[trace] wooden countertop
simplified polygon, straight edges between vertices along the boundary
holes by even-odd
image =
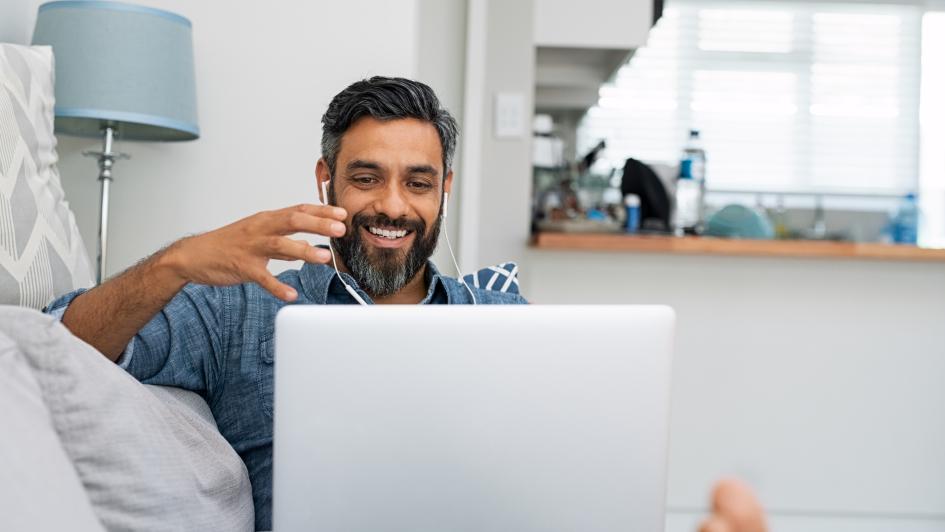
[[[618,233],[562,233],[544,232],[533,236],[532,248],[550,250],[639,252],[740,256],[824,258],[909,261],[932,262],[945,262],[945,249],[922,248],[914,246],[886,244],[798,240],[752,240],[705,237],[678,237],[654,235],[630,235]]]

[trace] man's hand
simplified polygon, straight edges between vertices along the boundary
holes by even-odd
[[[77,297],[71,302],[61,322],[77,336],[93,346],[112,360],[116,360],[134,335],[188,283],[222,286],[254,281],[283,301],[293,301],[299,296],[294,289],[278,281],[266,268],[270,259],[301,260],[312,263],[326,263],[331,260],[330,251],[312,247],[308,242],[290,239],[287,235],[301,232],[333,237],[344,236],[346,211],[338,207],[305,204],[284,209],[259,213],[219,229],[180,240],[112,279]]]
[[[307,241],[290,239],[287,235],[301,232],[331,237],[344,236],[346,212],[343,208],[324,205],[301,204],[293,207],[272,211],[261,212],[216,230],[180,240],[168,249],[165,258],[182,281],[219,286],[238,284],[244,282],[255,282],[278,298],[287,301],[294,301],[298,296],[294,289],[280,282],[267,270],[269,259],[288,260],[301,260],[311,263],[327,263],[332,259],[328,250],[313,247]]]
[[[763,508],[748,486],[738,480],[727,479],[718,482],[715,486],[712,493],[712,515],[701,524],[698,532],[768,532]]]

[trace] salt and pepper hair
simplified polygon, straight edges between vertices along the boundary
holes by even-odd
[[[458,135],[457,123],[447,110],[441,107],[439,100],[433,90],[424,83],[403,78],[375,76],[350,85],[333,98],[322,118],[323,130],[321,143],[322,154],[333,177],[344,133],[360,118],[367,116],[383,121],[398,119],[413,118],[431,123],[436,129],[441,142],[444,179],[451,169]]]

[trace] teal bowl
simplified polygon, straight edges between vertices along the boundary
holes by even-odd
[[[706,224],[704,235],[727,238],[758,239],[771,239],[775,236],[773,226],[766,216],[754,209],[739,204],[732,204],[724,207],[709,218]]]

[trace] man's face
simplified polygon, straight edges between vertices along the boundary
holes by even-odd
[[[449,192],[453,175],[450,171],[444,181],[441,143],[435,127],[430,123],[414,119],[381,121],[366,116],[355,122],[344,134],[329,187],[329,202],[348,210],[348,231],[343,238],[333,239],[333,243],[345,265],[361,286],[374,297],[388,296],[398,291],[419,273],[435,249],[440,225],[443,191]],[[316,171],[319,181],[329,177],[326,163],[320,159]]]

